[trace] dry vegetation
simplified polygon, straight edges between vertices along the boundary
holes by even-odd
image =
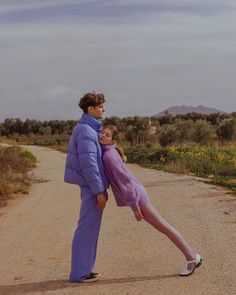
[[[24,150],[19,147],[15,146],[7,147],[0,146],[0,206],[6,205],[8,199],[15,198],[18,194],[22,194],[28,193],[28,190],[31,183],[32,177],[29,173],[36,163],[36,159],[29,150]]]

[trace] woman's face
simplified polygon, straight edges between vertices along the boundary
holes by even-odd
[[[110,129],[108,128],[104,128],[106,129],[103,129],[101,133],[99,135],[99,140],[100,144],[105,145],[109,145],[114,144],[114,142],[112,138],[112,133]]]

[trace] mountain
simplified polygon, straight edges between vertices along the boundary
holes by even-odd
[[[187,106],[183,105],[181,106],[174,106],[167,109],[153,116],[157,117],[165,115],[166,113],[171,114],[174,116],[178,114],[185,114],[194,112],[197,113],[205,114],[220,113],[226,113],[224,112],[214,108],[207,107],[200,105],[195,107],[193,106]]]

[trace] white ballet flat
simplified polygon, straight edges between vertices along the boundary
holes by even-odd
[[[201,265],[203,260],[201,256],[198,254],[197,253],[195,259],[187,262],[187,266],[184,266],[186,267],[182,270],[181,271],[179,274],[181,276],[188,276],[192,274],[194,272],[195,268],[201,267],[199,266]],[[188,270],[188,264],[193,264],[191,263],[195,263],[195,265],[192,269],[191,267],[191,270]]]

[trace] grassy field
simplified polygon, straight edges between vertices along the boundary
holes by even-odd
[[[15,197],[20,194],[24,194],[28,193],[29,188],[32,181],[32,175],[29,173],[36,164],[36,159],[32,153],[27,150],[21,148],[17,146],[6,147],[4,146],[0,146],[0,206],[3,206],[7,204],[7,200]]]
[[[163,170],[176,173],[185,174],[193,174],[200,177],[206,178],[209,182],[229,188],[236,194],[236,147],[235,146],[183,146],[160,148],[127,148],[125,149],[129,162],[133,163],[137,163],[146,167]]]

